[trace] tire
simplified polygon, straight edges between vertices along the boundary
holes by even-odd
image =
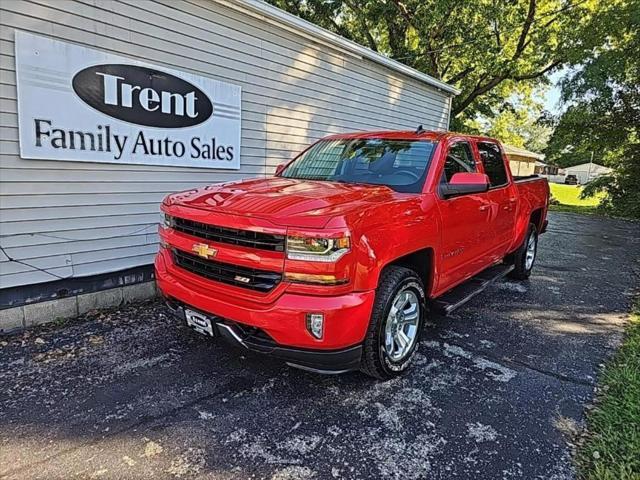
[[[389,266],[383,270],[377,289],[369,325],[363,345],[363,354],[361,362],[361,371],[368,375],[381,380],[391,379],[400,375],[409,368],[412,359],[416,351],[424,324],[425,310],[425,296],[423,283],[417,274],[413,270],[398,266]],[[413,304],[417,305],[416,319],[414,321]],[[399,314],[391,315],[392,306]],[[403,347],[407,337],[411,341]],[[405,305],[398,308],[401,304]]]
[[[508,263],[512,263],[514,265],[514,269],[509,274],[510,277],[518,280],[525,280],[529,278],[537,255],[538,233],[535,224],[531,223],[530,222],[527,233],[520,247],[508,257]],[[531,242],[533,242],[532,249],[531,251]],[[532,258],[528,253],[533,255]]]

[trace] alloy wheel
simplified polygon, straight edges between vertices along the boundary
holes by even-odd
[[[404,360],[411,351],[418,337],[418,328],[420,320],[420,302],[417,295],[413,290],[407,288],[399,291],[394,298],[388,315],[386,321],[384,331],[384,348],[388,356],[392,361],[397,362]]]
[[[527,241],[527,244],[525,256],[525,266],[526,270],[530,270],[532,267],[536,256],[537,238],[536,233],[532,231]]]

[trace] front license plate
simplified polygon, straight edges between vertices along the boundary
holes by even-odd
[[[198,312],[193,311],[185,308],[185,314],[187,325],[195,329],[199,333],[210,336],[214,337],[213,323],[211,318]]]

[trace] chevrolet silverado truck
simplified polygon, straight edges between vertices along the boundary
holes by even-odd
[[[211,185],[167,196],[161,206],[160,247],[155,264],[157,282],[169,308],[197,332],[214,337],[220,336],[244,348],[278,357],[293,367],[330,374],[358,369],[381,380],[399,375],[410,366],[427,314],[449,313],[497,279],[507,274],[516,279],[528,279],[535,261],[539,234],[545,231],[549,194],[547,181],[538,177],[514,178],[502,145],[494,139],[443,132],[426,132],[420,127],[417,131],[360,133],[333,135],[316,142],[291,161],[278,167],[274,177]]]

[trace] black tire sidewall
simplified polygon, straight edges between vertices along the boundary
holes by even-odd
[[[384,310],[377,329],[377,345],[381,366],[389,375],[396,375],[406,370],[409,366],[417,350],[424,324],[425,316],[426,295],[421,281],[415,274],[408,274],[405,278],[400,281],[393,290],[392,294],[386,299]],[[420,302],[420,312],[416,339],[407,356],[399,362],[395,362],[389,358],[384,347],[384,329],[390,309],[394,300],[399,292],[405,289],[410,289],[416,293]]]

